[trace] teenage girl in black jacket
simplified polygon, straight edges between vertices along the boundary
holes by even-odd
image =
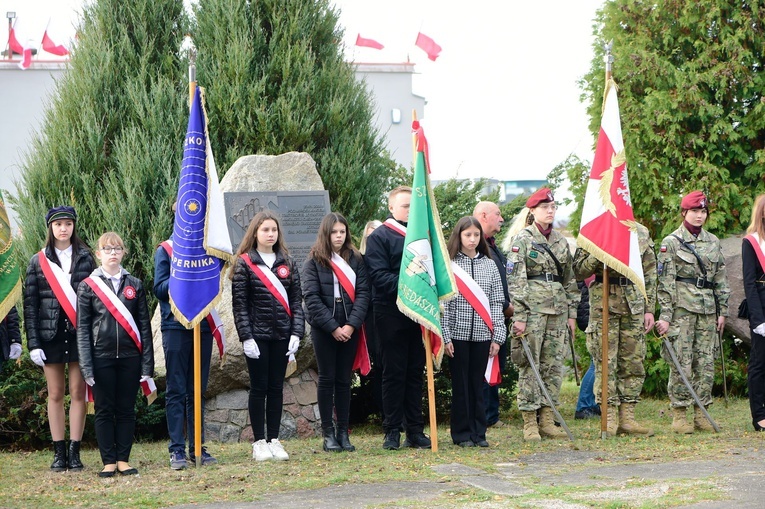
[[[253,458],[259,461],[271,459],[287,460],[288,456],[278,438],[282,411],[283,383],[289,356],[296,352],[304,332],[304,323],[299,275],[294,262],[290,257],[282,236],[277,217],[271,211],[262,211],[253,218],[239,247],[232,277],[232,305],[235,324],[246,358],[250,379],[249,412],[254,437]],[[264,434],[264,420],[268,430]]]
[[[45,248],[32,256],[26,271],[24,293],[24,325],[31,359],[44,370],[48,392],[47,409],[54,450],[54,460],[50,467],[52,471],[82,470],[83,465],[80,459],[80,443],[84,430],[86,410],[85,393],[85,382],[80,374],[75,325],[64,311],[52,289],[52,282],[48,280],[40,264],[47,260],[47,266],[63,271],[64,285],[69,285],[73,297],[81,281],[97,267],[88,246],[78,238],[76,226],[77,216],[74,208],[67,206],[51,208],[46,215],[47,233]],[[65,368],[67,364],[70,399],[69,417],[70,433],[70,444],[67,452],[65,438],[65,416],[64,397],[66,390],[66,378]]]
[[[304,265],[303,293],[305,298],[306,318],[311,325],[312,340],[318,366],[318,402],[323,432],[323,447],[326,452],[354,451],[355,447],[350,443],[348,433],[350,406],[352,368],[359,344],[359,337],[367,312],[370,293],[365,266],[361,255],[352,244],[347,220],[341,214],[331,213],[323,218],[316,240]],[[346,280],[346,284],[353,287],[354,299],[350,296],[337,276],[332,264],[336,267],[344,267],[356,281]],[[337,420],[337,435],[333,423],[333,406],[336,410]]]

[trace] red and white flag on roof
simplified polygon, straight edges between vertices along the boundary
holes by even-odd
[[[49,21],[42,38],[42,49],[47,52],[59,56],[65,56],[69,54],[69,46],[70,38],[61,25],[49,19]]]
[[[374,48],[372,49],[382,50],[384,47],[384,45],[373,39],[369,38],[365,38],[358,34],[357,39],[355,44],[356,46]]]
[[[595,155],[586,191],[582,214],[581,223],[577,244],[609,267],[630,279],[645,294],[645,287],[636,224],[634,217],[628,180],[627,161],[622,135],[616,85],[613,80],[609,78],[606,88],[601,123]]]
[[[31,41],[33,40],[25,30],[25,24],[20,22],[20,20],[17,16],[16,20],[10,30],[8,44],[11,51],[22,56],[22,61],[18,64],[21,69],[26,69],[30,67],[31,63],[33,45],[32,47]]]
[[[415,45],[421,49],[426,52],[427,55],[430,60],[435,61],[442,51],[442,47],[436,43],[433,39],[423,33],[419,32],[416,40]]]

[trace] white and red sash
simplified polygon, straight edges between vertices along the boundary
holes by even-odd
[[[756,255],[762,269],[765,271],[765,255],[762,250],[757,234],[751,234],[744,237],[744,239],[750,242]]]
[[[109,289],[103,281],[98,277],[87,277],[82,281],[89,286],[122,328],[126,331],[133,341],[140,354],[143,350],[143,346],[139,329],[132,315],[124,304],[113,291]],[[141,388],[143,393],[147,398],[148,403],[151,404],[156,398],[156,387],[154,379],[150,378],[146,381],[141,382]]]
[[[394,219],[393,218],[389,218],[381,224],[405,237],[406,235],[407,228]]]
[[[71,285],[69,277],[58,265],[49,261],[45,254],[44,249],[38,253],[38,259],[43,273],[57,300],[74,328],[77,324],[76,310],[77,304],[77,297],[75,292]]]
[[[247,253],[240,255],[247,265],[255,274],[278,302],[284,307],[288,315],[292,317],[287,291],[281,282],[265,264],[254,264]]]
[[[355,302],[355,296],[356,274],[347,262],[337,254],[333,253],[330,261],[333,272],[335,276],[345,292],[349,295],[351,302]],[[359,369],[360,373],[365,376],[371,371],[371,363],[368,351],[365,327],[363,323],[359,332],[359,340],[352,369]]]
[[[459,292],[462,296],[471,306],[481,318],[487,326],[492,336],[494,335],[494,328],[490,312],[490,303],[488,297],[484,291],[470,275],[455,262],[452,260],[452,269]],[[485,373],[485,381],[491,385],[498,385],[501,381],[501,375],[499,371],[499,364],[496,360],[496,357],[489,357]]]
[[[214,308],[207,316],[206,319],[218,348],[220,358],[223,358],[225,351],[225,333],[222,320],[220,316]],[[172,240],[167,240],[160,243],[161,246],[172,260],[173,249]]]

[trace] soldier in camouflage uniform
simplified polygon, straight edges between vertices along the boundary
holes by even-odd
[[[646,227],[636,223],[639,249],[641,256],[647,300],[629,279],[614,271],[609,270],[608,292],[609,313],[608,376],[608,435],[623,433],[652,436],[654,431],[641,425],[634,419],[635,404],[639,402],[645,376],[644,362],[646,353],[645,334],[653,328],[656,290],[656,258],[653,242]],[[595,278],[590,287],[590,319],[586,331],[588,349],[593,358],[596,368],[595,387],[600,387],[602,378],[602,330],[603,310],[602,293],[604,289],[603,264],[584,249],[578,248],[574,258],[573,268],[576,280],[584,280],[594,274]],[[596,401],[601,404],[601,391],[595,390]]]
[[[660,308],[660,315],[656,325],[657,332],[662,335],[666,334],[673,346],[684,372],[705,407],[712,403],[711,393],[714,371],[714,345],[717,332],[723,330],[727,313],[730,290],[726,277],[725,262],[718,237],[701,228],[708,216],[707,199],[701,191],[696,191],[684,196],[681,205],[684,222],[677,230],[663,240],[658,257],[658,288],[657,297]],[[713,429],[701,410],[696,406],[693,422],[686,420],[686,408],[694,405],[694,401],[666,351],[662,354],[670,368],[668,389],[673,415],[672,429],[678,433],[693,433],[694,429],[708,431]]]
[[[572,258],[567,241],[562,234],[552,229],[556,207],[552,193],[548,188],[542,188],[531,196],[526,203],[529,214],[521,214],[528,225],[514,237],[511,250],[508,256],[508,283],[515,310],[513,329],[515,335],[525,334],[536,365],[555,405],[559,404],[558,397],[562,381],[562,367],[564,347],[570,329],[573,333],[577,306],[580,296],[572,272]],[[542,392],[524,355],[518,337],[513,337],[510,356],[519,369],[517,402],[524,419],[524,440],[541,440],[542,435],[552,438],[565,438],[567,433],[554,424],[552,411]]]

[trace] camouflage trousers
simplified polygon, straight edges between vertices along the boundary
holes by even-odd
[[[677,310],[674,315],[667,335],[676,353],[679,363],[703,405],[707,406],[712,403],[711,393],[714,376],[714,346],[716,338],[716,316],[712,314],[696,314],[681,310]],[[684,384],[665,347],[662,347],[662,356],[670,368],[668,387],[671,407],[687,407],[695,404],[690,392]]]
[[[549,315],[537,313],[529,313],[526,324],[526,337],[535,363],[556,408],[562,380],[562,367],[564,347],[567,336],[567,313],[556,315]],[[541,390],[530,366],[519,367],[519,373],[517,403],[520,411],[535,411],[541,407],[549,405]]]
[[[643,315],[622,315],[609,313],[608,368],[608,405],[618,405],[622,403],[635,403],[639,401],[645,377],[644,361],[646,353]],[[594,360],[596,372],[594,390],[597,403],[601,404],[602,364],[602,313],[600,309],[591,309],[590,325],[587,330],[587,348]]]

